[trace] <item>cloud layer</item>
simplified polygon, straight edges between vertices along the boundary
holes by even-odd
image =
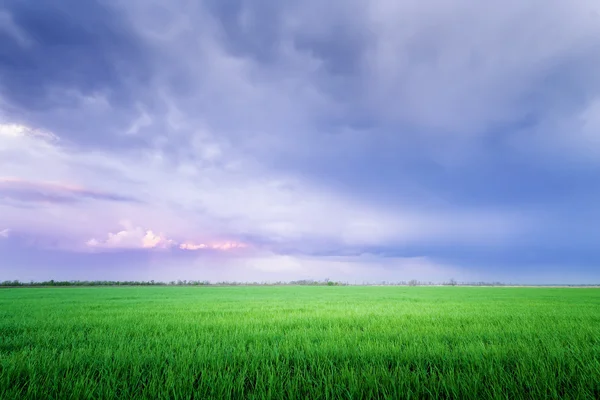
[[[559,263],[589,281],[600,256],[596,248],[600,228],[590,222],[599,218],[600,92],[600,5],[590,0],[485,3],[469,0],[455,2],[331,1],[280,2],[210,1],[196,4],[182,1],[79,2],[74,0],[53,4],[9,0],[0,7],[0,226],[11,228],[6,252],[41,250],[75,254],[96,249],[85,257],[120,257],[125,266],[131,251],[148,251],[175,270],[211,253],[227,254],[218,261],[246,278],[272,276],[276,264],[296,266],[293,273],[304,276],[321,269],[334,271],[339,261],[362,267],[346,276],[400,276],[402,260],[423,260],[465,276],[523,278],[532,279]]]

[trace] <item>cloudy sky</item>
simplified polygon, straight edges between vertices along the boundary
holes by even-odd
[[[600,4],[597,0],[455,1],[334,0],[330,1],[161,0],[68,0],[52,1],[4,0],[0,6],[0,280],[87,279],[183,279],[257,281],[327,278],[352,282],[410,280],[497,280],[516,283],[600,283]]]

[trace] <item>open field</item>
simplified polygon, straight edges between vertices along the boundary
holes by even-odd
[[[0,399],[169,398],[177,399],[232,398],[478,398],[559,398],[600,399],[600,289],[411,287],[320,287],[129,287],[0,289]]]

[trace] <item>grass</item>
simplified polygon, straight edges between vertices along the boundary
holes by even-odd
[[[411,287],[120,287],[93,288],[0,289],[0,399],[101,399],[141,398],[156,399],[297,398],[316,399],[427,398],[502,398],[506,399],[553,398],[600,399],[600,289]]]

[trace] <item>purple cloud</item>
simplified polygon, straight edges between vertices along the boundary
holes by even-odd
[[[19,202],[50,203],[71,203],[86,200],[94,200],[120,202],[131,202],[135,203],[140,201],[132,197],[122,196],[117,194],[95,191],[79,186],[53,182],[36,182],[15,178],[0,177],[0,198]]]
[[[474,0],[429,3],[380,1],[286,2],[260,3],[209,1],[196,5],[178,0],[163,3],[70,0],[42,6],[27,0],[0,5],[0,227],[10,227],[11,235],[2,243],[25,241],[41,251],[59,251],[68,262],[97,260],[121,255],[125,266],[131,253],[140,254],[140,269],[154,258],[176,270],[208,261],[230,266],[231,276],[307,276],[323,270],[359,277],[416,274],[405,262],[427,269],[420,259],[437,266],[434,273],[492,277],[509,268],[498,263],[481,272],[477,267],[498,259],[520,267],[509,270],[518,278],[525,265],[540,271],[553,261],[539,254],[549,254],[566,265],[577,265],[588,278],[600,255],[595,249],[600,229],[589,222],[600,218],[596,205],[600,199],[597,128],[600,120],[600,31],[598,3],[585,1],[492,2],[484,6]]]

